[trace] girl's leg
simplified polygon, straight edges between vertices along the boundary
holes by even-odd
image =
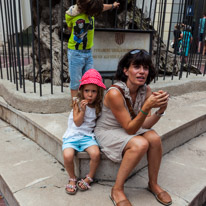
[[[124,193],[124,184],[127,178],[131,172],[139,162],[145,153],[147,152],[149,144],[148,143],[146,139],[141,136],[134,136],[127,144],[123,152],[123,157],[117,176],[115,183],[114,187],[113,185],[112,193],[111,195],[115,202],[117,203],[123,200],[127,199]]]
[[[89,177],[92,178],[94,177],[95,173],[100,162],[100,151],[98,146],[96,145],[94,145],[89,147],[84,151],[88,152],[88,153],[90,157],[90,170],[88,174]],[[84,181],[89,184],[90,184],[90,182],[89,178],[85,178]],[[79,185],[82,189],[86,189],[84,185],[83,186],[81,182],[80,181]]]
[[[88,175],[89,177],[93,178],[95,174],[97,168],[100,162],[100,151],[98,146],[96,145],[94,145],[89,147],[84,151],[88,152],[88,153],[90,157],[90,171]]]
[[[64,164],[65,168],[68,174],[71,179],[75,179],[76,177],[74,171],[74,162],[73,162],[75,151],[73,148],[66,148],[66,150],[65,148],[63,152]],[[76,182],[74,181],[70,181],[69,184],[74,185],[76,185]],[[71,188],[67,188],[67,190],[72,192],[73,191],[75,190]]]

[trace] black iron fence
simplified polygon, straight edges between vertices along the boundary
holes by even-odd
[[[65,11],[72,5],[76,3],[75,1],[58,0],[58,1],[51,0],[47,1],[29,0],[27,6],[23,5],[21,0],[0,0],[0,43],[0,77],[14,83],[17,90],[22,89],[26,93],[26,85],[25,83],[27,79],[33,82],[33,89],[36,94],[36,84],[39,84],[39,92],[41,97],[43,93],[42,88],[42,84],[47,83],[51,84],[51,94],[53,94],[53,85],[59,85],[62,92],[63,91],[65,83],[69,84],[69,77],[66,51],[69,34],[64,19]],[[129,32],[140,33],[151,33],[150,45],[150,49],[158,74],[156,80],[161,76],[173,79],[174,75],[178,75],[181,80],[184,71],[187,76],[192,72],[198,74],[205,75],[206,71],[204,53],[206,45],[205,35],[206,21],[202,21],[204,12],[205,5],[204,1],[198,0],[143,0],[139,1],[135,0],[130,1],[126,0],[121,0],[119,8],[111,11],[105,12],[96,19],[96,31],[120,32],[125,33]],[[113,78],[113,73],[101,71],[104,78]],[[105,3],[113,3],[113,0],[106,0]],[[24,25],[24,21],[27,21],[27,26]]]

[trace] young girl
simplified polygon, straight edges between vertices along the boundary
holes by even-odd
[[[90,188],[90,183],[93,182],[93,178],[100,161],[100,153],[98,145],[95,139],[95,136],[93,132],[96,122],[95,122],[97,118],[100,114],[102,105],[103,93],[106,88],[102,81],[102,78],[98,71],[94,69],[89,69],[83,76],[79,87],[79,91],[77,97],[73,102],[73,109],[70,114],[68,121],[68,127],[63,137],[63,145],[62,145],[64,161],[64,165],[68,173],[70,178],[68,183],[65,189],[68,194],[74,194],[77,192],[77,188],[84,191]],[[79,152],[86,151],[89,155],[91,159],[90,162],[90,170],[87,176],[83,179],[77,182],[77,179],[74,172],[74,165],[73,161],[75,153],[75,150]]]

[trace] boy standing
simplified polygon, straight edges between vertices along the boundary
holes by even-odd
[[[93,60],[92,53],[91,49],[93,45],[94,33],[94,17],[99,15],[101,12],[118,7],[119,3],[115,2],[112,4],[103,4],[103,0],[78,0],[77,5],[71,6],[65,15],[66,22],[68,27],[71,32],[71,35],[69,39],[68,46],[68,58],[70,78],[70,84],[71,94],[72,98],[77,95],[78,89],[80,83],[79,81],[84,73],[93,67]]]

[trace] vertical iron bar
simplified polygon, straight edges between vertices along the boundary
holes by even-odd
[[[50,66],[51,72],[50,70],[51,74],[51,94],[53,94],[53,67],[52,62],[53,64],[52,59],[52,7],[51,3],[52,5],[52,0],[49,0],[50,17]],[[62,41],[63,43],[63,38]]]
[[[13,31],[13,26],[12,28],[13,24],[13,20],[12,16],[13,18],[12,7],[11,9],[12,5],[11,3],[10,6],[10,13],[9,17],[10,15],[9,22],[9,27],[11,38],[11,62],[13,73],[14,84],[16,81],[15,72],[16,58],[15,58],[13,50],[15,50],[15,44],[13,36],[14,32]],[[11,77],[12,79],[12,74]]]
[[[31,18],[32,32],[32,56],[33,60],[32,58],[33,68],[33,79],[34,89],[34,93],[36,93],[36,81],[35,74],[36,76],[35,68],[36,64],[35,66],[35,58],[34,43],[34,29],[33,18],[33,14],[32,7],[33,3],[31,2],[34,0],[30,0],[30,4]]]
[[[142,5],[142,9],[140,23],[140,28],[142,31],[142,24],[144,11],[144,6],[145,0],[143,0]]]
[[[10,27],[10,18],[9,5],[8,0],[7,1],[7,7],[6,5],[7,9],[6,7],[7,12],[7,16],[8,20],[6,21],[7,27],[6,25],[7,31],[8,44],[9,60],[8,58],[9,62],[9,74],[10,82],[12,82],[12,76],[11,69],[12,65],[11,58],[11,53],[12,55],[11,50],[12,46],[10,38],[11,34]]]
[[[157,54],[156,59],[157,57],[156,66],[158,67],[157,74],[157,79],[158,81],[159,69],[159,63],[161,52],[161,44],[162,30],[161,32],[162,26],[161,27],[162,23],[162,14],[163,0],[160,0],[159,5],[159,9],[158,24],[158,33],[157,48]]]
[[[30,64],[30,60],[29,47],[29,35],[28,30],[29,32],[29,26],[26,31],[27,33],[27,50],[28,60],[28,64]]]
[[[175,69],[175,65],[176,65],[176,57],[177,57],[177,52],[176,50],[178,46],[178,42],[176,44],[174,48],[174,51],[175,51],[175,57],[174,57],[174,61],[173,61],[173,70],[172,70],[171,80],[173,80],[174,77],[174,69]],[[171,14],[173,16],[174,0],[172,1],[172,14]],[[175,36],[173,38],[175,38]],[[177,24],[179,24],[177,23]],[[172,17],[171,18],[172,18]],[[177,21],[178,22],[178,21]]]
[[[37,20],[38,36],[38,53],[39,63],[38,61],[39,65],[39,70],[38,74],[39,72],[39,76],[40,82],[39,81],[40,90],[40,96],[42,96],[42,83],[41,68],[41,59],[40,48],[41,50],[40,45],[40,21],[39,6],[39,0],[37,0]]]
[[[166,54],[164,68],[164,75],[163,80],[165,80],[166,72],[167,59],[168,57],[169,44],[171,32],[172,21],[173,11],[173,2],[172,5],[171,9],[170,22],[169,31],[167,45]],[[173,71],[174,69],[174,64],[173,66]],[[173,1],[174,3],[174,0]]]
[[[199,67],[200,67],[202,59],[202,55],[204,44],[205,39],[204,41],[204,39],[205,37],[203,33],[203,38],[201,44],[200,52],[197,64],[198,66]],[[201,1],[199,3],[199,11],[198,9],[200,15],[201,13],[201,16],[199,16],[198,21],[199,25],[200,23],[200,17],[201,19],[203,15],[202,14],[204,3],[205,2]]]
[[[5,56],[5,52],[4,45],[2,44],[3,58],[3,67],[5,68],[6,63]]]
[[[16,1],[14,0],[13,0],[14,6],[14,17],[15,23],[16,39],[16,43],[17,57],[17,61],[19,69],[19,75],[20,87],[22,87],[22,81],[21,66],[20,58],[19,43],[18,35],[17,20],[17,14],[16,9],[17,9],[16,5]]]
[[[4,49],[3,50],[5,55],[4,56],[4,60],[6,56],[6,61],[5,59],[6,63],[6,66],[7,80],[9,80],[8,67],[7,55],[6,42],[6,37],[4,27],[5,29],[4,24],[4,19],[2,5],[1,3],[1,7],[2,21],[3,33],[4,45]],[[6,11],[5,6],[5,0],[4,3],[4,11]],[[5,20],[6,18],[6,13],[5,15]],[[8,33],[7,34],[8,36]],[[8,40],[8,37],[7,38]]]
[[[152,25],[154,28],[154,26],[156,15],[157,1],[158,0],[155,0],[155,6],[154,10],[153,21]]]
[[[20,27],[21,44],[21,48],[22,62],[22,74],[23,86],[23,90],[24,94],[26,92],[25,89],[25,85],[24,70],[24,58],[23,43],[23,38],[22,29],[22,25],[21,10],[21,5],[20,0],[18,0],[19,15]]]
[[[180,25],[181,21],[181,9],[182,1],[184,0],[180,0],[178,11],[177,23],[178,22]]]
[[[11,21],[12,26],[11,27],[12,32],[13,46],[14,44],[13,49],[13,57],[14,71],[13,76],[14,74],[14,83],[16,84],[16,88],[18,91],[18,81],[17,70],[16,51],[15,49],[16,45],[14,37],[15,36],[14,33],[15,33],[14,28],[14,17],[13,13],[14,15],[13,9],[13,5],[11,2],[10,7],[11,12],[12,16]]]
[[[133,7],[133,14],[132,25],[132,29],[134,29],[134,24],[135,12],[136,4],[136,0],[132,1],[134,2]]]
[[[118,21],[117,14],[117,7],[115,10],[115,30],[117,27],[117,19]],[[119,0],[115,1],[118,2],[118,1]]]
[[[125,20],[124,29],[126,29],[127,19],[127,12],[128,0],[126,0],[125,3]]]
[[[2,64],[1,57],[2,59],[1,55],[1,51],[0,54],[0,67],[1,79],[3,79],[3,73],[2,68]]]
[[[181,55],[180,53],[182,59],[181,60],[181,65],[179,75],[179,81],[182,77],[183,65],[185,56],[183,51],[183,56],[181,51]],[[179,17],[181,24],[182,22],[183,16],[182,9],[183,11],[184,0],[182,0],[181,3],[179,10],[180,8],[180,19]],[[182,42],[182,49],[184,52],[185,47],[184,49],[184,45]],[[184,41],[184,35],[182,41],[183,43]]]
[[[163,11],[162,23],[161,28],[162,29],[161,33],[161,37],[162,41],[160,41],[160,56],[161,54],[161,48],[162,42],[164,38],[163,39],[164,35],[164,29],[165,23],[166,9],[166,4],[167,4],[166,0],[164,0],[164,3],[162,2],[164,6],[162,7],[164,8]],[[165,78],[166,71],[164,71],[164,80]],[[164,68],[166,69],[166,67]],[[165,60],[166,62],[166,59]]]
[[[61,82],[61,92],[63,92],[63,0],[61,2],[61,76],[60,74]]]
[[[149,17],[149,21],[148,30],[151,23],[151,12],[153,3],[152,5],[152,2],[154,1],[150,0],[150,7],[149,11],[149,15],[148,19]]]
[[[191,43],[190,42],[190,46],[191,44],[188,57],[188,65],[187,67],[188,69],[187,68],[186,79],[190,73],[192,63],[193,55],[194,40],[194,37],[192,33],[192,26],[193,18],[192,16],[188,16],[190,17],[188,23],[189,24],[191,28],[190,31],[192,35],[193,39]],[[191,4],[190,0],[188,0],[188,5],[192,5]]]

